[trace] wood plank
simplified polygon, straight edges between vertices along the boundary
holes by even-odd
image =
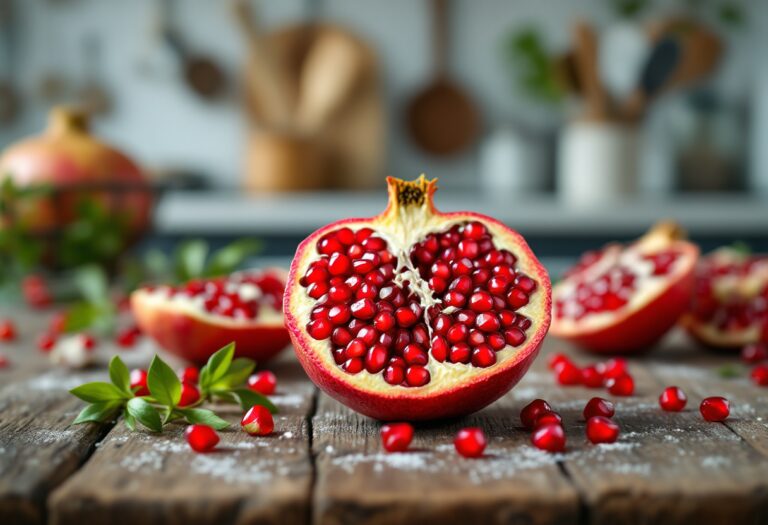
[[[195,454],[184,442],[183,425],[173,425],[161,434],[131,433],[121,422],[110,432],[84,467],[53,494],[49,503],[51,523],[133,524],[175,523],[194,524],[201,523],[305,523],[309,520],[312,470],[309,442],[308,416],[313,405],[314,388],[309,384],[295,358],[274,367],[279,381],[278,395],[273,397],[282,410],[275,420],[277,430],[269,437],[252,437],[239,430],[240,410],[218,408],[234,425],[232,429],[220,433],[221,441],[217,451],[207,454]]]

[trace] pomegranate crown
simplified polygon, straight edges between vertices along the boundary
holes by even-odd
[[[388,192],[389,198],[388,206],[384,213],[386,215],[396,215],[400,210],[411,208],[425,208],[425,211],[432,213],[436,211],[433,205],[433,195],[437,189],[437,178],[429,180],[422,173],[418,178],[412,181],[407,181],[394,177],[387,177]]]

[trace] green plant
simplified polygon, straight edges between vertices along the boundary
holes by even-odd
[[[516,83],[521,91],[534,100],[548,104],[554,104],[560,102],[565,94],[557,76],[555,61],[546,49],[541,35],[536,29],[529,27],[517,32],[510,33],[504,42],[504,56]]]

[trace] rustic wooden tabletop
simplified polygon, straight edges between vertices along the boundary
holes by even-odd
[[[270,437],[250,437],[236,427],[222,433],[222,444],[214,454],[194,454],[184,443],[181,424],[159,435],[129,432],[122,422],[69,426],[82,404],[66,390],[83,382],[106,377],[104,368],[73,372],[52,368],[34,347],[34,335],[46,321],[44,316],[14,313],[22,335],[19,342],[2,346],[12,365],[0,372],[0,524],[53,524],[256,523],[442,523],[567,524],[768,523],[768,390],[753,386],[744,378],[724,379],[717,370],[736,359],[711,355],[674,340],[648,356],[629,362],[637,383],[636,396],[618,399],[615,419],[623,429],[618,443],[594,446],[586,442],[581,410],[588,399],[605,391],[556,386],[542,354],[520,384],[507,396],[481,412],[460,420],[419,424],[411,452],[386,454],[380,445],[379,423],[356,414],[315,390],[289,352],[271,367],[278,376],[276,431]],[[564,417],[569,447],[563,455],[543,453],[529,445],[529,434],[519,423],[519,409],[535,397],[547,398]],[[473,460],[457,457],[451,442],[456,430],[467,425],[480,425],[490,438],[485,457]],[[724,423],[706,423],[697,412],[701,398],[724,394],[732,403],[732,416]],[[656,401],[662,388],[675,383],[689,393],[689,406],[683,413],[664,413]],[[130,366],[145,365],[153,349],[146,341],[141,348],[120,352]],[[549,339],[542,353],[566,350]],[[584,364],[596,361],[593,357],[574,353],[575,361]],[[101,344],[101,361],[105,364],[111,351]],[[236,423],[239,413],[232,409],[228,416]]]

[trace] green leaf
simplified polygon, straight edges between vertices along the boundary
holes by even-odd
[[[113,401],[90,404],[82,409],[82,410],[72,424],[75,425],[90,422],[107,422],[115,412],[121,403]]]
[[[144,426],[154,432],[158,432],[162,431],[162,423],[160,415],[156,408],[141,398],[132,398],[128,403],[126,407],[129,414]]]
[[[218,381],[211,388],[224,388],[231,389],[231,388],[243,385],[254,369],[256,365],[255,361],[248,358],[236,358],[231,363],[225,376]]]
[[[109,373],[111,382],[128,395],[132,395],[130,384],[130,375],[128,369],[119,356],[114,356],[111,360],[109,366]]]
[[[66,332],[79,332],[91,327],[103,313],[103,309],[101,305],[87,302],[81,302],[73,305],[67,311],[66,320],[64,328]]]
[[[181,411],[188,422],[195,424],[204,424],[212,427],[217,430],[222,430],[230,426],[228,422],[220,417],[210,410],[198,408],[193,408],[189,409],[182,409]]]
[[[147,379],[147,385],[152,396],[158,403],[172,407],[177,405],[181,396],[181,382],[175,373],[159,356],[155,355],[149,367]]]
[[[126,407],[123,412],[123,417],[126,425],[131,431],[135,431],[136,429],[136,419],[128,412],[127,407]]]
[[[113,384],[104,382],[92,382],[81,385],[70,390],[71,394],[89,403],[98,403],[108,401],[114,401],[128,398],[131,395],[123,392]]]
[[[742,374],[741,368],[735,365],[729,364],[718,368],[717,372],[720,377],[726,379],[731,379],[740,377]]]
[[[204,392],[208,392],[212,386],[222,379],[227,374],[233,359],[236,344],[232,342],[220,349],[211,356],[205,366],[201,369],[200,376],[200,387]]]
[[[254,239],[242,239],[233,242],[213,253],[205,271],[205,276],[210,277],[214,277],[229,274],[235,270],[250,256],[260,251],[262,247],[262,243]]]
[[[260,405],[266,407],[270,412],[274,414],[278,412],[277,407],[265,396],[246,388],[236,388],[231,390],[231,393],[235,395],[238,399],[241,407],[243,410],[247,410],[256,405]]]
[[[81,268],[76,271],[74,277],[75,283],[86,302],[96,305],[104,304],[110,302],[108,282],[105,271],[99,267],[94,265],[90,265]]]
[[[181,282],[204,276],[205,262],[209,248],[207,243],[202,240],[191,240],[180,244],[176,251],[175,258],[175,268],[177,279]]]
[[[162,251],[158,249],[150,249],[144,256],[144,265],[151,276],[156,280],[165,281],[169,279],[170,263],[166,254]]]

